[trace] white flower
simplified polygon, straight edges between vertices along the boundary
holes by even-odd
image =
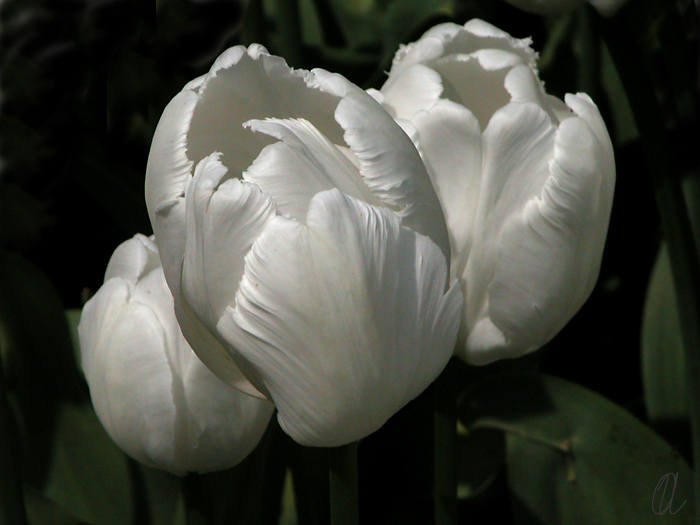
[[[596,281],[608,226],[614,188],[615,170],[611,143],[604,123],[594,103],[586,94],[566,95],[566,104],[546,94],[537,76],[536,57],[529,40],[518,40],[478,19],[464,25],[444,24],[432,28],[417,42],[398,50],[387,83],[375,94],[411,134],[423,157],[446,216],[452,253],[451,273],[461,280],[465,301],[458,353],[471,364],[485,364],[504,357],[516,357],[536,349],[551,339],[571,318],[588,297]]]
[[[128,454],[142,463],[181,475],[189,471],[205,472],[232,467],[244,459],[260,441],[274,409],[272,403],[243,394],[219,380],[197,358],[181,334],[174,313],[172,296],[166,284],[155,245],[151,239],[138,235],[118,246],[109,263],[104,284],[84,307],[79,327],[82,364],[97,415],[110,436]]]
[[[189,83],[165,109],[153,141],[147,171],[146,189],[147,205],[182,329],[198,355],[219,377],[245,391],[273,400],[281,427],[300,444],[320,446],[342,445],[370,434],[430,384],[448,362],[456,337],[462,300],[458,285],[448,283],[449,240],[439,203],[416,148],[383,108],[369,95],[340,76],[321,70],[295,71],[260,46],[231,48],[219,57],[208,74]],[[238,376],[236,365],[248,379]]]

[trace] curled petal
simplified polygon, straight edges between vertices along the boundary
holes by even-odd
[[[459,276],[463,271],[469,256],[481,182],[481,131],[477,119],[463,106],[447,100],[441,100],[429,110],[417,114],[413,121],[416,131],[415,140],[424,159],[432,182],[444,212],[449,232],[452,255],[451,275]]]
[[[255,120],[245,124],[254,131],[264,133],[281,141],[264,148],[260,155],[242,176],[245,180],[254,183],[273,198],[280,213],[289,215],[300,221],[305,221],[309,202],[314,195],[322,191],[337,188],[346,194],[381,207],[382,202],[373,195],[361,177],[358,168],[333,144],[324,136],[306,119],[267,119],[263,121]]]
[[[521,213],[526,203],[538,194],[549,174],[549,167],[556,129],[545,112],[538,105],[513,103],[501,109],[495,114],[483,136],[483,170],[477,210],[475,216],[472,246],[469,259],[461,276],[465,294],[465,319],[462,331],[471,332],[479,320],[488,316],[489,299],[488,288],[494,277],[495,263],[501,257],[503,229],[514,214]]]
[[[527,65],[535,70],[537,54],[531,47],[531,38],[517,39],[496,27],[480,19],[472,19],[463,26],[452,23],[439,24],[430,29],[416,42],[401,47],[394,58],[390,72],[389,83],[392,76],[398,76],[403,68],[416,64],[429,64],[434,60],[452,55],[466,55],[484,50],[498,50],[517,55]]]
[[[373,207],[334,190],[319,194],[311,201],[306,225],[277,216],[268,225],[246,259],[246,269],[235,306],[227,310],[218,325],[219,332],[251,367],[256,379],[251,379],[258,389],[268,391],[278,410],[278,418],[283,429],[302,445],[335,446],[354,441],[378,429],[394,413],[428,386],[445,366],[452,352],[461,310],[461,295],[455,283],[445,292],[448,277],[445,259],[433,241],[399,225],[396,215],[385,209]]]
[[[133,239],[118,246],[109,261],[105,274],[105,281],[115,277],[121,277],[127,280],[137,280],[150,272],[160,265],[157,248],[153,239],[140,234],[136,234]]]
[[[609,157],[591,127],[581,118],[571,118],[564,121],[557,130],[548,175],[539,192],[504,222],[499,252],[493,259],[494,268],[492,281],[488,288],[484,314],[477,322],[467,341],[466,350],[468,361],[480,364],[504,357],[515,357],[539,347],[553,337],[573,316],[590,294],[597,279],[610,213],[614,175],[610,168]]]
[[[335,118],[344,130],[344,140],[359,160],[360,172],[371,191],[384,202],[397,209],[404,225],[423,235],[430,237],[449,259],[450,250],[447,229],[438,199],[421,158],[410,139],[372,97],[355,86],[349,85],[347,93],[340,102],[335,113]],[[329,75],[317,72],[322,81]]]
[[[182,300],[177,301],[178,319],[186,336],[202,361],[210,367],[224,381],[250,394],[261,396],[245,379],[236,365],[214,336],[216,324],[226,307],[233,303],[244,269],[244,258],[269,219],[276,214],[272,200],[254,185],[237,179],[231,179],[221,182],[228,170],[219,162],[219,154],[213,154],[199,163],[186,195],[187,211],[186,243],[182,273]]]
[[[431,68],[421,64],[414,64],[404,68],[401,75],[392,76],[383,87],[381,93],[383,101],[391,100],[391,104],[385,104],[394,118],[410,120],[418,111],[428,110],[438,101],[443,93],[443,84],[440,74]]]

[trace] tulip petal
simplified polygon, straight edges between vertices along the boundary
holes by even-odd
[[[511,98],[504,85],[505,77],[509,69],[485,69],[478,57],[467,55],[454,55],[434,63],[434,68],[441,74],[445,90],[444,97],[455,102],[463,105],[471,111],[478,120],[482,129],[486,127],[492,115],[500,108],[510,102]]]
[[[360,176],[359,170],[340,150],[325,137],[306,119],[267,119],[263,121],[256,120],[245,123],[254,131],[264,133],[282,141],[265,148],[256,160],[243,175],[244,180],[254,183],[263,191],[271,195],[279,212],[291,216],[300,221],[305,221],[309,202],[316,193],[334,188],[338,188],[344,193],[381,207],[382,202],[373,195]]]
[[[532,39],[516,39],[504,31],[480,19],[472,19],[463,26],[452,23],[439,24],[426,31],[418,41],[401,47],[393,59],[389,82],[392,76],[399,74],[402,69],[411,65],[423,63],[427,64],[436,59],[453,55],[466,55],[483,50],[499,50],[517,55],[527,65],[535,69],[537,55],[531,47]]]
[[[281,426],[295,440],[304,445],[335,446],[354,441],[378,429],[395,412],[429,385],[444,367],[451,355],[461,312],[461,295],[455,281],[446,294],[447,268],[444,256],[432,241],[401,226],[394,214],[331,190],[312,198],[306,225],[281,217],[272,219],[246,259],[246,269],[234,307],[227,310],[218,325],[219,331],[256,371],[257,381],[265,385],[276,405]]]
[[[381,93],[385,101],[391,101],[385,105],[395,119],[401,119],[410,120],[418,111],[430,109],[440,98],[443,92],[443,84],[440,75],[434,70],[421,64],[415,64],[402,69],[401,75],[390,77],[381,89]]]
[[[211,368],[224,381],[248,393],[261,396],[242,376],[238,368],[221,346],[209,332],[215,333],[216,324],[227,306],[234,303],[234,299],[244,268],[244,258],[269,219],[275,215],[275,208],[268,195],[261,192],[255,185],[233,178],[222,182],[228,170],[219,160],[219,154],[215,153],[204,159],[197,166],[194,177],[187,190],[187,227],[186,244],[182,273],[182,287],[183,301],[178,301],[177,311],[183,332],[201,360]]]
[[[494,114],[482,138],[484,164],[482,174],[482,184],[476,216],[471,256],[462,275],[462,283],[465,287],[466,321],[464,328],[469,332],[480,319],[487,316],[488,298],[487,287],[493,278],[494,266],[502,246],[501,237],[503,228],[512,213],[522,210],[528,200],[537,195],[549,174],[549,167],[556,129],[548,116],[538,105],[511,103]]]
[[[198,357],[220,380],[247,395],[260,399],[270,399],[267,395],[252,385],[246,375],[244,362],[242,368],[225,349],[224,345],[202,322],[183,297],[175,303],[176,317],[183,335]]]
[[[495,255],[492,282],[488,288],[486,315],[476,325],[467,342],[467,359],[474,364],[482,364],[505,357],[517,357],[546,343],[568,322],[588,297],[596,281],[609,219],[614,171],[610,171],[607,154],[600,144],[594,131],[583,118],[569,118],[560,125],[554,137],[553,155],[546,180],[539,184],[540,190],[524,204],[514,208],[523,211],[510,217],[503,223],[499,254]],[[494,337],[493,327],[497,327],[505,340]]]
[[[270,55],[260,46],[251,46],[247,51],[244,47],[238,46],[226,51],[219,57],[198,89],[200,99],[193,114],[188,135],[188,157],[196,163],[213,152],[218,151],[222,153],[222,163],[227,166],[232,174],[240,174],[252,163],[264,146],[271,142],[264,134],[256,134],[244,129],[241,124],[255,119],[276,118],[307,118],[334,143],[342,143],[342,132],[333,119],[333,113],[338,102],[338,96],[322,89],[311,72],[290,69],[282,58]]]
[[[117,247],[109,261],[105,274],[104,282],[115,277],[121,277],[127,280],[137,280],[160,265],[157,248],[153,239],[147,237],[138,233],[133,238],[126,241]]]
[[[190,91],[183,91],[173,98],[165,109],[154,134],[146,170],[145,191],[146,203],[152,227],[156,237],[166,278],[174,294],[178,294],[182,255],[184,248],[185,211],[184,196],[185,185],[189,179],[193,164],[186,154],[188,126],[198,99],[196,94]]]
[[[82,354],[90,356],[84,367],[96,412],[113,439],[126,453],[145,464],[171,466],[176,454],[174,440],[167,438],[175,433],[176,406],[171,395],[161,395],[172,390],[172,374],[164,350],[166,346],[166,336],[152,309],[143,303],[128,301],[128,284],[120,278],[109,280],[100,290],[101,300],[86,304],[80,326],[91,326],[95,332],[81,332]],[[94,324],[95,319],[110,319],[104,324]]]
[[[416,139],[446,218],[452,252],[451,275],[456,276],[461,275],[469,256],[481,182],[481,131],[477,120],[470,111],[460,105],[448,100],[441,100],[431,110],[416,114],[413,123],[417,131]]]
[[[96,349],[104,346],[103,341],[108,341],[111,334],[114,330],[114,323],[118,316],[121,308],[127,303],[129,296],[128,288],[122,279],[109,279],[88,302],[83,309],[79,326],[79,332],[81,344],[81,366],[86,376],[93,372],[96,352],[87,351],[86,342]],[[106,290],[100,293],[102,289]]]
[[[343,138],[359,161],[360,172],[366,184],[377,197],[398,211],[404,225],[419,233],[432,239],[449,259],[450,250],[447,229],[437,196],[432,186],[424,164],[411,140],[396,124],[388,113],[372,97],[352,84],[348,84],[348,92],[339,103],[335,113],[335,118],[345,132]],[[316,74],[322,83],[328,82],[328,73],[316,70]]]
[[[614,156],[612,143],[604,121],[597,107],[588,95],[584,93],[577,94],[566,94],[565,101],[568,107],[577,115],[584,120],[594,133],[598,143],[602,150],[602,156],[599,160],[605,173],[615,173]],[[611,192],[614,185],[615,176],[604,179],[611,187]]]

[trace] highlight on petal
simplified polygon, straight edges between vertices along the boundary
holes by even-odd
[[[322,191],[337,188],[344,193],[372,204],[382,206],[382,202],[372,194],[360,175],[359,169],[333,144],[324,136],[307,119],[267,119],[263,121],[254,120],[244,124],[253,130],[277,138],[280,142],[267,146],[252,165],[243,174],[244,180],[254,183],[262,190],[272,197],[280,214],[289,214],[300,222],[305,220],[309,202],[314,195]]]
[[[226,310],[217,328],[233,350],[250,365],[256,388],[269,393],[278,410],[278,420],[285,431],[300,444],[318,446],[337,446],[364,437],[382,426],[387,419],[426,388],[442,370],[452,354],[463,300],[455,281],[447,290],[448,272],[445,257],[431,240],[400,225],[393,212],[363,203],[334,189],[315,195],[310,204],[306,225],[283,217],[272,218],[246,258],[246,268],[234,306]]]
[[[225,178],[227,170],[219,161],[220,154],[216,153],[204,159],[198,164],[186,195],[187,220],[185,248],[182,270],[181,296],[177,302],[176,312],[184,334],[201,360],[214,371],[221,380],[247,393],[262,397],[260,393],[250,385],[215,336],[215,327],[225,308],[233,303],[244,269],[244,258],[269,219],[275,215],[275,208],[269,196],[261,192],[255,185],[236,179],[221,180]]]
[[[418,41],[401,47],[394,57],[389,75],[391,82],[391,77],[400,74],[404,68],[417,64],[431,64],[434,60],[455,55],[467,55],[484,50],[498,50],[517,55],[527,65],[535,70],[537,54],[531,47],[532,39],[516,39],[504,31],[480,19],[472,19],[462,26],[452,23],[445,23],[437,25],[427,31]]]
[[[395,119],[403,119],[410,120],[418,111],[430,109],[440,98],[443,92],[443,83],[439,73],[431,68],[421,64],[414,64],[404,68],[401,73],[390,77],[380,91],[386,108]]]
[[[355,86],[349,84],[347,93],[339,103],[334,116],[344,131],[344,139],[359,161],[360,173],[372,193],[397,211],[404,225],[434,241],[449,259],[450,250],[447,229],[437,196],[433,188],[422,160],[411,140],[373,98]],[[319,76],[322,81],[328,74],[321,76],[319,71]]]
[[[461,277],[465,300],[465,315],[463,332],[469,334],[480,320],[487,316],[490,305],[489,287],[494,278],[496,262],[503,256],[501,252],[508,249],[502,238],[504,229],[513,216],[521,213],[527,203],[539,194],[545,181],[548,177],[556,129],[547,114],[537,105],[512,103],[498,111],[493,117],[482,137],[482,148],[483,161],[479,199],[474,221],[471,252]],[[489,328],[488,333],[495,333]]]
[[[413,121],[416,131],[414,139],[423,157],[446,219],[452,253],[451,276],[461,276],[470,252],[482,175],[482,154],[481,131],[477,119],[463,106],[447,100],[442,100],[434,105],[431,109],[417,114]]]
[[[158,254],[158,250],[153,239],[137,233],[131,240],[124,242],[117,247],[110,259],[106,270],[104,280],[105,282],[114,277],[121,277],[127,280],[136,280],[149,273],[160,265]]]
[[[466,359],[475,364],[483,364],[504,357],[516,357],[539,347],[551,339],[573,316],[589,296],[597,279],[610,213],[615,173],[605,149],[599,145],[596,134],[582,118],[571,118],[564,121],[557,130],[548,175],[539,192],[522,207],[522,213],[514,213],[503,225],[499,250],[492,260],[494,267],[492,280],[488,287],[484,316],[476,324],[466,343]],[[494,332],[493,327],[497,327],[503,337]]]
[[[273,411],[273,405],[242,394],[220,381],[198,360],[180,333],[173,310],[173,301],[155,253],[141,235],[119,246],[114,261],[128,277],[110,277],[84,308],[79,327],[82,361],[96,413],[110,436],[127,454],[147,465],[181,475],[189,471],[204,472],[232,467],[246,457],[260,440]],[[147,258],[151,270],[139,274],[122,263],[127,252],[133,253],[135,269]]]

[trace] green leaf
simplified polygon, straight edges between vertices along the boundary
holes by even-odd
[[[456,445],[457,461],[458,499],[469,499],[480,495],[489,487],[505,464],[504,443],[502,433],[489,429],[485,429],[468,432],[461,425],[458,433]]]
[[[180,490],[181,484],[180,478],[167,472],[141,465],[130,459],[132,467],[132,475],[136,470],[136,477],[141,489],[141,494],[146,497],[143,503],[147,510],[141,513],[148,512],[148,524],[153,525],[185,525],[186,517],[184,499]]]
[[[504,373],[485,380],[468,391],[461,410],[462,421],[468,429],[496,429],[505,433],[507,445],[507,469],[515,516],[521,523],[658,523],[658,513],[678,512],[673,516],[674,523],[693,523],[692,475],[689,467],[677,451],[650,429],[626,411],[598,394],[567,381],[550,376],[521,373]],[[670,482],[665,493],[661,483],[665,479]],[[674,489],[674,475],[678,479]]]
[[[57,419],[51,465],[43,494],[81,520],[90,523],[109,525],[132,523],[133,499],[131,492],[127,458],[108,436],[88,403],[74,404],[65,403],[60,408]]]
[[[28,521],[30,525],[43,525],[47,524],[56,525],[78,525],[86,523],[80,520],[46,497],[42,493],[30,486],[25,485],[24,490],[24,499],[28,517]]]
[[[652,273],[645,302],[641,338],[643,383],[646,408],[649,419],[658,431],[676,443],[688,440],[688,405],[686,399],[686,381],[685,362],[676,294],[670,266],[670,261],[667,248],[664,243],[660,248]],[[694,177],[684,181],[684,193],[694,231],[696,247],[700,250],[700,178]]]
[[[86,399],[86,390],[77,369],[63,304],[48,278],[36,267],[20,255],[0,249],[0,356],[3,360],[9,401],[14,410],[20,439],[22,461],[20,465],[24,480],[41,487],[47,474],[58,405],[62,402]]]
[[[685,361],[682,349],[682,342],[676,297],[667,246],[663,245],[660,249],[653,271],[646,298],[642,331],[642,365],[645,401],[648,415],[651,422],[656,424],[687,419],[688,415],[685,387]]]

